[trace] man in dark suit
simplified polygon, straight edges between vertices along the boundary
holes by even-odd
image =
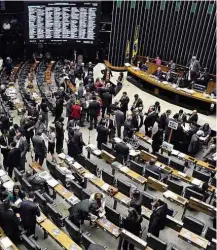
[[[151,159],[149,163],[146,164],[145,169],[147,169],[159,175],[161,179],[161,174],[162,174],[160,170],[155,164],[155,160],[153,159]]]
[[[78,154],[82,154],[83,150],[83,146],[85,146],[85,144],[82,137],[82,133],[80,131],[80,127],[76,126],[75,128],[74,135],[74,139],[78,149]]]
[[[7,198],[3,203],[4,209],[1,211],[0,216],[0,223],[1,227],[6,235],[14,242],[15,242],[18,240],[20,232],[19,227],[20,221],[19,216],[17,216],[11,208],[10,203],[10,202]]]
[[[123,94],[119,102],[120,102],[120,109],[124,114],[124,119],[126,119],[126,113],[128,110],[129,97],[128,97],[126,92],[123,92]]]
[[[10,149],[11,148],[8,154],[6,165],[6,167],[8,171],[8,175],[12,178],[13,170],[16,166],[17,169],[20,169],[20,163],[21,157],[21,153],[19,148],[16,148],[16,142],[12,142],[10,145]]]
[[[39,163],[42,167],[44,161],[44,157],[45,159],[47,155],[47,149],[45,143],[45,142],[42,136],[42,132],[41,131],[37,131],[39,132],[34,136],[32,140],[33,140],[33,143],[35,155],[35,161],[37,162],[39,159]]]
[[[172,113],[171,110],[168,110],[160,116],[159,121],[158,127],[164,130],[164,132],[167,126],[169,121],[169,117],[171,114]]]
[[[102,118],[104,118],[105,111],[108,113],[106,114],[110,114],[111,111],[110,108],[112,101],[112,95],[110,94],[108,89],[106,89],[106,92],[102,94]]]
[[[121,135],[121,127],[123,126],[124,122],[124,113],[118,108],[115,112],[114,110],[115,119],[115,123],[117,130],[117,135],[120,139]]]
[[[198,118],[197,110],[193,110],[191,114],[186,114],[190,116],[189,117],[187,121],[189,123],[197,124]]]
[[[2,131],[2,135],[0,136],[0,140],[1,152],[3,156],[3,165],[5,168],[6,164],[9,150],[9,140],[8,135],[6,130],[2,130],[1,133]]]
[[[38,207],[34,202],[34,192],[30,192],[29,195],[28,200],[24,201],[20,204],[20,215],[21,219],[24,229],[28,231],[28,235],[35,235],[36,217],[36,216],[40,216],[40,211]]]
[[[61,153],[63,149],[64,133],[64,125],[63,123],[64,119],[63,117],[59,117],[55,124],[56,132],[56,150],[57,154],[60,154]]]
[[[127,161],[129,154],[129,148],[124,141],[122,142],[120,142],[115,145],[115,147],[117,158],[121,159],[122,161],[123,159],[122,163],[125,163]],[[125,138],[124,139],[125,141]]]
[[[104,119],[102,122],[101,120],[101,124],[97,127],[97,133],[98,131],[97,138],[97,145],[98,149],[102,150],[101,149],[101,147],[102,143],[107,144],[108,137],[109,133],[109,129],[108,129],[104,126],[106,125]]]
[[[165,228],[166,222],[166,216],[168,212],[168,208],[166,203],[159,199],[155,204],[153,207],[153,211],[150,218],[148,232],[152,234],[157,237],[159,237],[160,230],[162,230]]]
[[[94,123],[94,128],[96,128],[97,124],[97,117],[99,113],[100,109],[100,103],[96,100],[96,96],[94,96],[93,95],[92,100],[89,105],[90,122],[90,126],[89,129],[92,130],[93,128],[93,121]]]

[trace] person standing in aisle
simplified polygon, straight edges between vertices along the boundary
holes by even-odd
[[[52,124],[50,127],[50,129],[48,135],[48,153],[50,153],[52,157],[52,162],[56,162],[55,154],[54,150],[55,152],[55,143],[56,137],[55,128]]]
[[[108,139],[109,131],[105,126],[106,125],[104,119],[97,128],[97,147],[100,151],[101,149],[102,143],[107,144]]]
[[[55,124],[56,132],[56,153],[58,154],[62,153],[63,148],[64,134],[64,127],[63,129],[64,123],[63,125],[64,118],[62,117],[60,117]]]
[[[96,100],[96,96],[94,96],[93,95],[92,100],[89,105],[90,122],[90,126],[89,129],[92,130],[93,128],[93,124],[95,129],[97,126],[97,117],[99,113],[100,109],[100,103]]]

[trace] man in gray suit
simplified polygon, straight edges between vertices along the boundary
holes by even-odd
[[[21,153],[20,160],[20,170],[25,170],[26,155],[27,151],[28,153],[29,147],[28,143],[25,137],[24,136],[24,132],[22,128],[18,128],[18,132],[16,134],[16,148],[19,148]]]
[[[124,113],[119,109],[118,109],[114,111],[115,119],[115,125],[117,129],[117,135],[120,139],[121,135],[121,126],[123,126],[124,122]]]
[[[196,56],[192,56],[192,58],[188,64],[189,68],[189,76],[190,76],[189,80],[195,80],[197,78],[198,72],[199,72],[201,67],[200,68],[200,64],[199,62],[196,58]]]
[[[36,162],[39,161],[39,163],[42,167],[44,160],[44,158],[48,157],[47,156],[47,149],[45,143],[45,142],[42,136],[42,132],[40,131],[39,130],[35,136],[33,136],[32,142],[33,140],[33,144],[35,155],[35,160]]]

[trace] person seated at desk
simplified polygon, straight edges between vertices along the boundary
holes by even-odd
[[[162,61],[158,55],[155,60],[154,60],[156,65],[161,65],[162,63]]]
[[[204,132],[200,130],[198,131],[197,132],[197,133],[192,135],[190,143],[188,148],[188,152],[190,155],[194,157],[199,151],[200,149],[200,137],[203,137],[204,133]]]
[[[33,191],[42,190],[49,194],[49,190],[48,185],[45,179],[41,178],[37,173],[34,174],[29,171],[27,171],[26,174],[26,179],[32,186]]]
[[[15,243],[19,241],[20,230],[19,228],[20,222],[20,218],[19,214],[14,214],[16,213],[12,210],[10,202],[7,198],[6,200],[3,201],[3,209],[0,213],[0,225],[3,230],[5,235],[6,235]]]
[[[215,137],[210,140],[208,148],[206,152],[203,157],[205,160],[212,152],[213,154],[216,150],[216,137]]]
[[[130,203],[129,201],[129,206],[135,209],[139,216],[140,214],[141,216],[142,210],[143,197],[142,195],[138,189],[134,189],[130,195],[131,199]]]
[[[129,148],[126,144],[125,142],[127,142],[127,138],[124,138],[123,141],[119,142],[115,145],[116,155],[121,158],[122,158],[124,162],[126,162],[128,158],[129,154]]]
[[[188,123],[192,123],[197,124],[198,118],[197,110],[193,110],[191,114],[189,113],[187,114],[189,117],[187,120]]]
[[[24,191],[21,190],[20,186],[16,185],[15,186],[14,184],[12,193],[9,193],[8,198],[9,201],[14,204],[15,203],[20,199],[21,201],[26,199],[26,195]]]
[[[202,139],[203,141],[207,141],[209,138],[211,133],[211,129],[208,123],[205,123],[204,125],[199,128],[199,132],[200,130],[204,132],[203,138]]]
[[[151,159],[150,162],[146,163],[145,168],[146,169],[147,169],[159,175],[159,180],[163,181],[163,182],[167,180],[168,176],[169,175],[165,173],[155,165],[156,161],[153,159]]]
[[[166,224],[166,217],[168,212],[168,208],[167,204],[163,201],[159,199],[158,199],[153,206],[152,213],[149,221],[149,225],[148,232],[157,237],[159,237],[159,235],[160,231],[164,229]]]
[[[125,229],[131,233],[139,237],[140,236],[141,228],[141,217],[134,208],[130,207],[128,210],[128,216],[124,218],[123,218],[121,227]],[[134,250],[134,245],[126,240],[123,241],[122,249],[125,250]]]
[[[204,68],[203,72],[200,72],[200,76],[196,79],[196,83],[207,87],[210,80],[210,76],[207,70],[207,68]]]
[[[204,200],[202,201],[206,202],[206,200],[207,200],[209,196],[208,189],[209,187],[208,183],[204,182],[202,185],[202,186],[193,185],[189,186],[186,187],[185,190],[188,189],[192,190],[203,195],[204,196]],[[185,197],[188,199],[190,199],[190,197]]]
[[[159,68],[158,66],[157,71],[155,71],[152,75],[156,76],[156,77],[160,78],[162,74],[162,70],[160,66]]]

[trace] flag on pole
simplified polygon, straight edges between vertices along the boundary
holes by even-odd
[[[140,27],[137,26],[135,31],[134,38],[133,48],[132,57],[135,57],[137,55],[138,51],[138,28]]]
[[[130,48],[130,44],[128,39],[126,47],[126,51],[125,58],[128,59],[129,59]]]

